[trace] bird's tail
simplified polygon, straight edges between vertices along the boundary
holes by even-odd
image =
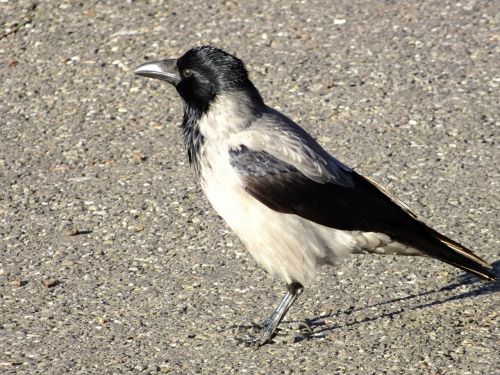
[[[370,179],[356,174],[358,177],[358,184],[369,193],[368,195],[374,198],[377,197],[379,204],[383,209],[388,210],[393,217],[397,218],[398,225],[391,224],[390,231],[383,232],[390,235],[392,239],[424,254],[438,259],[475,275],[482,279],[490,281],[496,280],[496,276],[491,265],[460,244],[450,239],[418,220],[416,216],[409,208],[394,197],[378,184]],[[386,204],[388,198],[393,203],[390,205]],[[407,253],[409,255],[415,255]]]
[[[421,222],[419,222],[422,235],[418,238],[424,243],[414,244],[425,254],[436,258],[465,271],[471,273],[484,280],[492,281],[496,280],[496,276],[491,265],[462,245],[445,236]]]

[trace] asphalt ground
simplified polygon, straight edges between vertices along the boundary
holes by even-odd
[[[106,1],[16,1],[0,0],[0,374],[202,373],[303,374],[500,374],[498,284],[484,284],[443,263],[425,258],[354,256],[337,268],[326,268],[291,309],[273,344],[254,350],[235,343],[236,326],[264,320],[284,293],[284,286],[261,270],[205,200],[187,162],[178,126],[182,117],[181,103],[171,86],[134,76],[133,67],[147,60],[178,56],[194,45],[210,44],[229,50],[244,60],[267,103],[295,119],[339,159],[387,187],[433,227],[468,246],[499,268],[498,210],[499,63],[499,3],[494,1],[272,1],[268,2]]]

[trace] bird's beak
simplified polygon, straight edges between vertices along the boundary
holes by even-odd
[[[177,69],[176,59],[167,59],[162,61],[150,62],[142,64],[135,69],[134,73],[141,76],[158,79],[165,81],[175,86],[179,83],[181,79]]]

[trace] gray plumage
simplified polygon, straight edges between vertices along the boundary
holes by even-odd
[[[302,289],[313,280],[321,265],[336,264],[343,258],[353,253],[425,255],[439,259],[488,280],[496,278],[490,265],[461,245],[425,225],[404,205],[371,180],[358,174],[330,155],[306,132],[289,118],[267,106],[251,81],[242,62],[233,56],[213,47],[194,47],[175,62],[169,60],[141,65],[135,72],[140,75],[164,80],[174,85],[184,101],[184,117],[182,128],[190,160],[194,165],[203,190],[213,207],[239,237],[259,264],[272,275],[279,277],[287,284],[288,293],[265,325],[255,343],[262,344],[270,340],[277,325]],[[175,68],[167,71],[165,67],[173,64]]]

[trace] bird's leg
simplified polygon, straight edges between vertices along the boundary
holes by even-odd
[[[260,346],[268,342],[272,337],[277,327],[284,317],[291,306],[303,290],[303,286],[299,282],[294,282],[287,285],[287,293],[273,312],[263,323],[260,334],[258,336],[243,340],[245,343]]]

